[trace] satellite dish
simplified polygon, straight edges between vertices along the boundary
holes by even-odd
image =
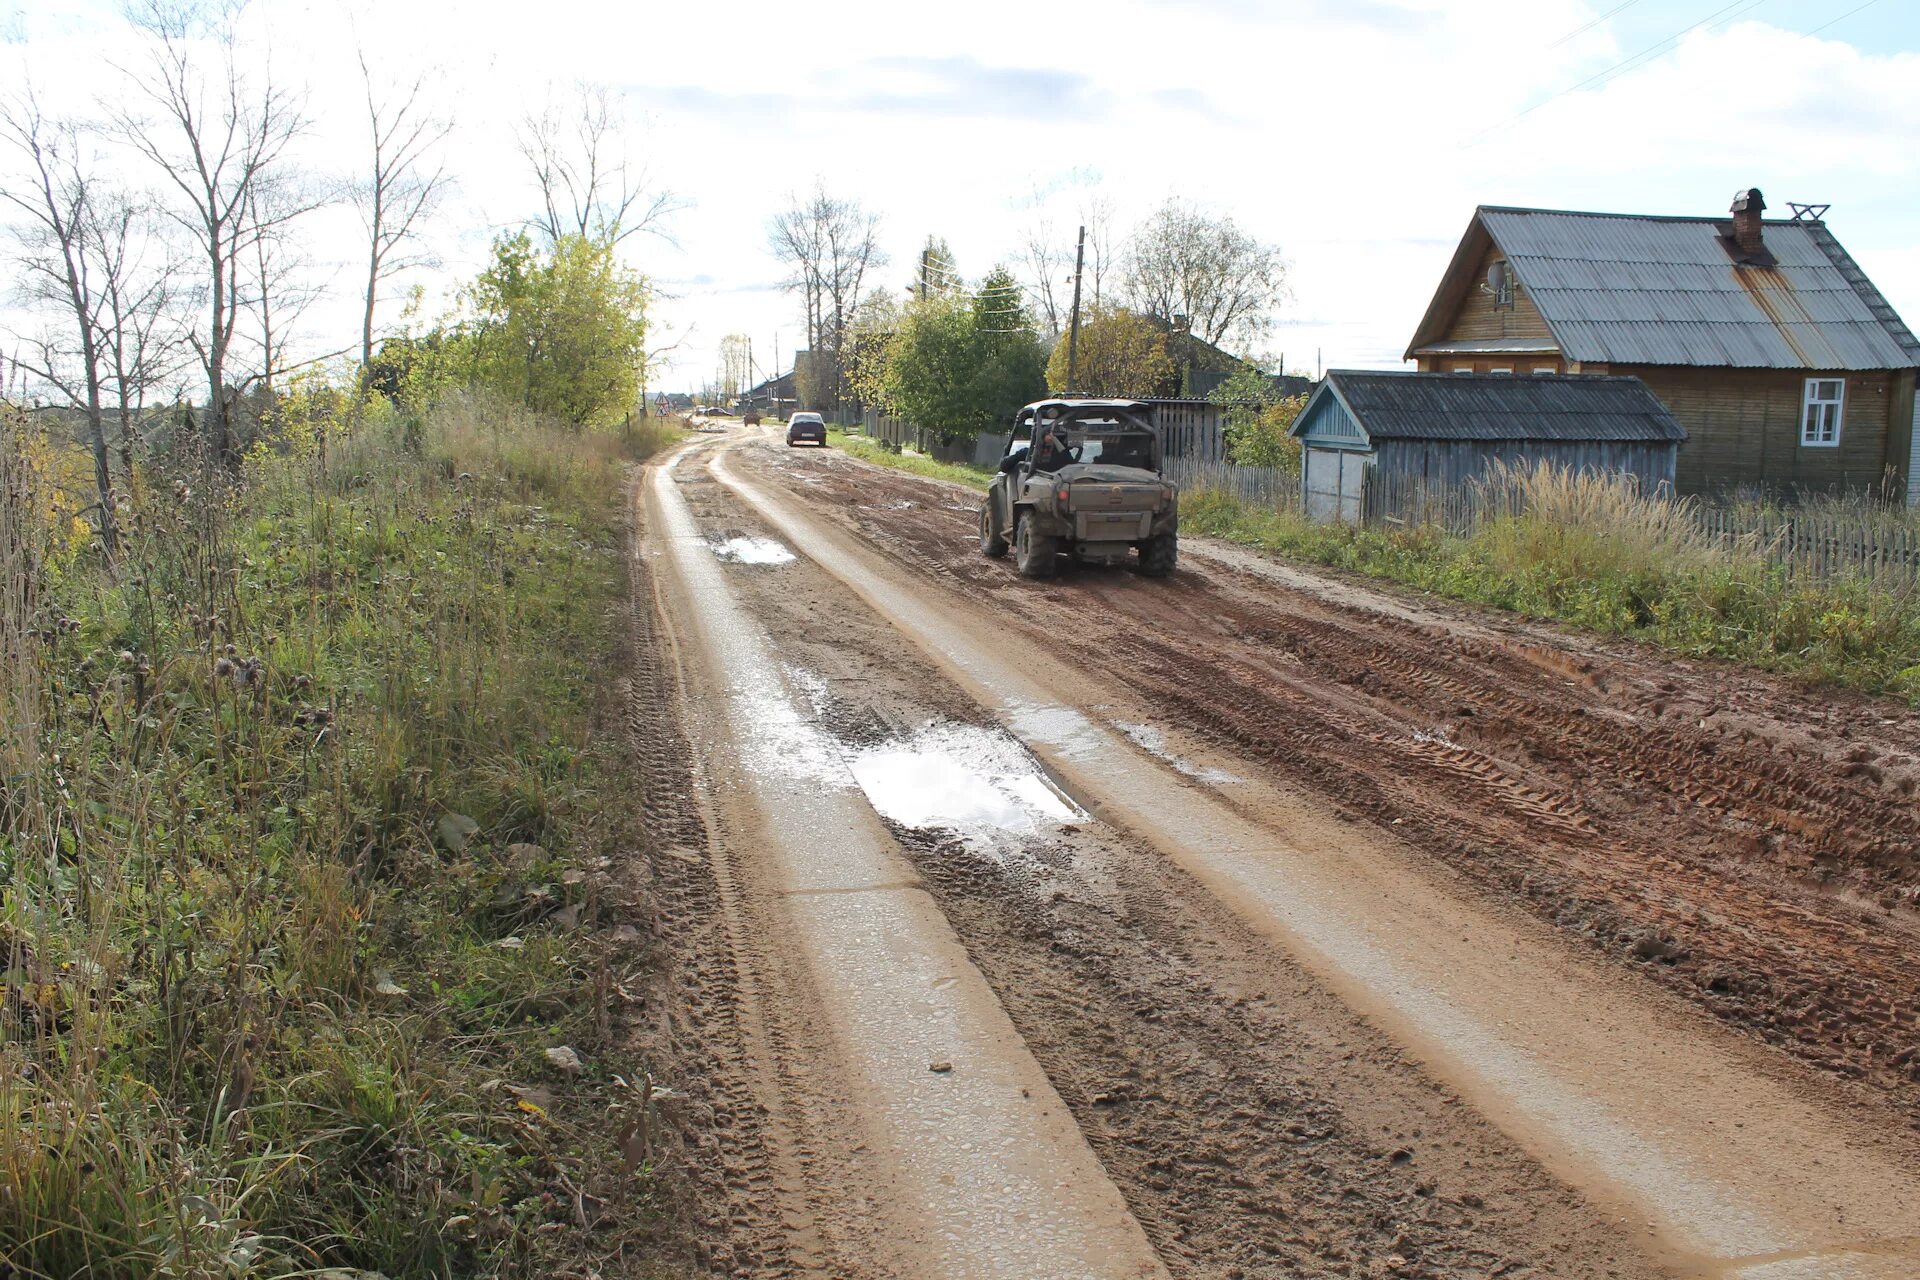
[[[1501,292],[1505,284],[1506,270],[1506,264],[1503,260],[1491,263],[1487,270],[1485,283],[1489,291],[1497,294]]]

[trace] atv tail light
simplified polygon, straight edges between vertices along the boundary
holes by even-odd
[[[1062,484],[1057,491],[1056,496],[1057,500],[1064,503],[1068,501],[1069,497],[1069,487]]]

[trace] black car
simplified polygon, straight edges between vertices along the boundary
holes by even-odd
[[[810,442],[824,448],[827,443],[827,429],[821,414],[814,412],[800,412],[792,415],[788,422],[786,441],[789,446],[796,446],[803,442]]]

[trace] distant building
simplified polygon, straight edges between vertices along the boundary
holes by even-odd
[[[1443,491],[1486,475],[1496,464],[1528,468],[1543,462],[1563,469],[1633,476],[1647,492],[1673,484],[1676,456],[1687,433],[1641,380],[1626,376],[1459,374],[1330,370],[1289,430],[1302,444],[1303,507],[1311,519],[1355,523],[1392,514],[1388,507],[1414,493]]]
[[[1740,192],[1727,218],[1641,216],[1498,207],[1478,208],[1406,352],[1422,371],[1525,377],[1536,373],[1631,374],[1643,380],[1688,431],[1675,473],[1679,492],[1706,492],[1748,485],[1814,490],[1875,488],[1890,481],[1909,503],[1920,501],[1920,431],[1916,431],[1915,379],[1920,343],[1818,217],[1765,221],[1760,191]]]
[[[752,410],[771,417],[785,418],[799,407],[794,373],[790,372],[766,380],[749,389],[738,398],[737,405],[743,411]]]

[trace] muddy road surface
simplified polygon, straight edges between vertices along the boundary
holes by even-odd
[[[696,780],[668,877],[680,887],[683,1022],[714,1038],[714,1072],[687,1117],[713,1136],[700,1184],[715,1272],[742,1275],[1907,1277],[1920,1273],[1920,1167],[1912,1137],[1916,1030],[1911,716],[1819,698],[1307,575],[1221,548],[1159,584],[1108,571],[1026,583],[973,550],[970,494],[738,431],[690,445],[644,483],[635,564],[664,658],[652,723],[680,725]]]

